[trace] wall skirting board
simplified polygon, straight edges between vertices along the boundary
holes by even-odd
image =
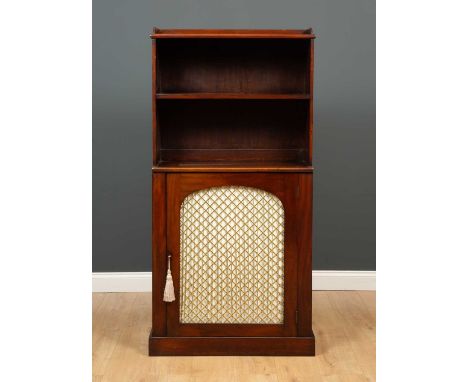
[[[313,283],[313,290],[376,290],[376,271],[312,271]],[[92,292],[151,292],[151,272],[94,272],[92,275],[93,279]]]

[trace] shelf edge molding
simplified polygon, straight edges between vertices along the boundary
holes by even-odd
[[[244,164],[240,163],[236,164],[232,163],[228,164],[202,164],[192,163],[188,164],[180,163],[164,163],[164,162],[152,167],[152,172],[234,172],[247,172],[251,173],[270,172],[308,173],[313,173],[314,169],[313,165],[287,164],[279,164],[257,163],[253,165]]]
[[[203,30],[191,29],[159,29],[155,27],[152,34],[149,36],[153,39],[168,38],[257,38],[261,39],[268,38],[275,38],[280,39],[284,38],[289,39],[314,39],[316,37],[311,28],[305,29],[290,30],[248,29],[227,29],[215,30],[207,29]]]
[[[290,100],[301,99],[306,100],[310,99],[310,94],[286,94],[264,93],[208,93],[202,92],[198,93],[194,92],[192,93],[157,93],[156,96],[157,99],[257,99],[261,100],[276,99],[285,100],[292,99]]]

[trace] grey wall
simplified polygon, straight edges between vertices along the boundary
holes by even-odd
[[[315,269],[375,270],[375,0],[195,0],[93,0],[93,271],[149,271],[151,262],[151,68],[149,35],[154,25],[163,28],[303,28],[312,26],[317,35],[316,44],[315,129],[314,262]]]

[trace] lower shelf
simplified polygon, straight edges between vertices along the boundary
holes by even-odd
[[[167,162],[160,162],[157,166],[153,166],[153,172],[289,172],[298,173],[302,172],[307,173],[312,173],[313,169],[312,165],[308,164],[290,162],[266,161],[249,163],[232,161],[226,161],[222,162],[218,161],[209,162],[205,163],[201,162],[188,162],[171,161]]]
[[[313,333],[311,337],[155,337],[150,334],[149,341],[149,355],[152,356],[315,356],[315,338]]]

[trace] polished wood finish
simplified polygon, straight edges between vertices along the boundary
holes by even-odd
[[[232,167],[244,168],[247,170],[253,167],[264,167],[266,164],[271,163],[280,168],[293,166],[298,168],[303,167],[312,167],[304,159],[306,151],[302,149],[274,148],[270,149],[266,148],[261,149],[257,148],[245,149],[231,149],[225,148],[217,149],[214,148],[210,149],[165,149],[160,151],[161,159],[155,167],[165,167],[168,162],[184,164],[187,163],[200,163],[201,168],[207,167],[203,164],[210,163],[214,166],[223,166],[227,163],[231,163]]]
[[[301,100],[158,100],[158,120],[160,128],[160,162],[169,161],[210,161],[214,163],[217,161],[236,160],[240,162],[251,161],[274,160],[301,163],[306,163],[308,151],[305,128],[308,120],[308,102]],[[239,150],[245,151],[239,154]]]
[[[153,163],[158,163],[160,160],[159,154],[160,150],[159,144],[160,142],[159,134],[159,130],[157,130],[157,124],[156,103],[153,99],[152,106],[152,155]],[[155,97],[157,90],[157,68],[156,61],[157,63],[156,53],[157,47],[157,43],[154,39],[152,42],[152,90],[153,98]]]
[[[157,93],[156,96],[157,99],[261,99],[308,99],[310,98],[309,94],[286,94],[264,93],[225,93],[221,92],[213,93],[201,92],[199,93]]]
[[[239,164],[239,161],[221,162],[222,161],[210,162],[187,162],[174,161],[170,162],[161,162],[156,166],[153,167],[153,172],[199,172],[203,173],[216,172],[226,173],[227,172],[242,172],[246,173],[257,172],[281,172],[304,173],[313,173],[313,167],[309,165],[294,163],[266,161],[262,162],[257,161],[255,164],[247,163]],[[243,155],[244,153],[239,154]]]
[[[202,162],[231,161],[247,162],[281,161],[312,165],[313,101],[313,34],[311,30],[160,30],[155,27],[153,37],[153,167],[163,162]],[[238,149],[247,150],[239,154]]]
[[[313,189],[313,176],[302,175],[298,177],[296,185],[297,189],[296,198],[296,202],[300,209],[298,214],[294,217],[296,225],[296,230],[297,250],[299,254],[299,259],[297,267],[297,283],[296,287],[298,292],[297,309],[298,314],[297,321],[297,335],[301,337],[306,337],[313,336],[312,327],[312,316],[311,295],[312,291],[311,287],[312,283],[312,211]]]
[[[308,65],[310,40],[254,40],[236,39],[232,40],[218,39],[182,39],[158,40],[158,53],[157,64],[161,74],[157,80],[158,93],[243,93],[308,94]]]
[[[261,355],[314,355],[315,340],[312,328],[311,286],[312,256],[312,208],[313,58],[313,32],[309,30],[161,30],[155,28],[152,38],[153,48],[153,289],[153,326],[149,347],[150,355]],[[262,189],[275,195],[282,201],[285,211],[285,311],[284,325],[180,324],[179,319],[178,288],[180,280],[179,256],[180,236],[180,204],[189,193],[208,188],[228,185],[240,185]],[[177,301],[168,304],[161,302],[167,269],[166,252],[172,253],[172,271]]]
[[[162,30],[154,27],[153,33],[149,36],[154,39],[175,38],[241,38],[245,39],[248,38],[263,39],[270,38],[279,39],[283,38],[290,39],[313,39],[315,36],[310,28],[303,30],[277,30],[267,29],[261,30],[239,29],[206,29],[202,30],[196,29],[166,29]]]
[[[308,161],[312,164],[313,142],[314,111],[313,96],[314,70],[314,40],[311,40],[309,47],[309,60],[308,64],[309,70],[309,84],[308,88],[309,98],[308,128]]]
[[[302,218],[306,215],[300,195],[305,195],[301,189],[297,190],[298,185],[302,184],[301,179],[311,177],[303,174],[275,174],[263,173],[253,176],[244,173],[234,174],[222,174],[169,174],[167,180],[167,207],[173,212],[168,215],[168,223],[167,248],[173,259],[172,276],[176,286],[180,285],[180,236],[180,207],[185,197],[194,192],[208,188],[236,184],[264,190],[276,196],[282,202],[285,212],[284,289],[284,325],[261,325],[257,324],[245,325],[215,324],[205,325],[183,324],[179,323],[179,304],[173,303],[167,305],[168,323],[168,335],[175,336],[283,336],[291,337],[296,335],[297,287],[298,263],[308,262],[306,258],[311,257],[310,251],[305,250],[300,253],[297,240],[310,230],[311,226],[304,223]]]
[[[167,216],[166,189],[166,174],[162,173],[154,173],[152,179],[152,276],[152,305],[153,309],[152,316],[152,321],[153,335],[162,336],[166,335],[166,303],[162,300],[165,284],[165,278],[163,275],[166,269],[167,238],[166,227]]]
[[[227,381],[232,382],[263,382],[267,381],[282,382],[371,381],[375,381],[375,343],[376,339],[375,324],[375,291],[312,291],[313,309],[313,326],[317,337],[315,357],[249,356],[245,357],[239,356],[226,357],[220,356],[148,357],[148,336],[151,325],[151,293],[93,293],[92,316],[93,320],[92,337],[92,377],[94,382],[127,382],[131,381],[154,382],[166,382],[170,381],[191,382]]]
[[[276,337],[181,337],[177,338],[157,337],[150,336],[149,347],[149,354],[156,356],[176,356],[181,355],[200,356],[215,355],[238,354],[253,356],[273,356],[279,354],[285,356],[306,356],[315,354],[315,341],[314,337],[284,337],[280,338]]]

